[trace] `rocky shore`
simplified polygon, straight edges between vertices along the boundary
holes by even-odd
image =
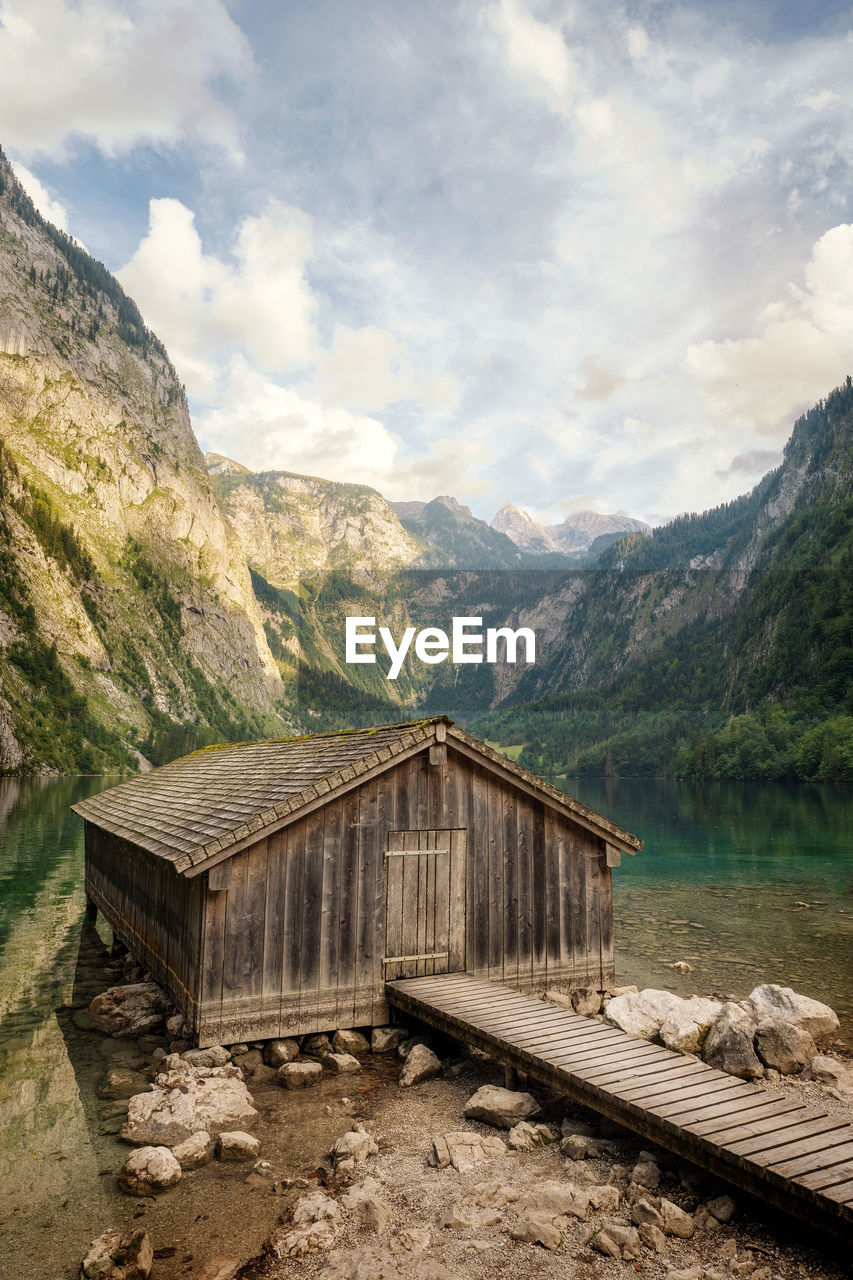
[[[733,1275],[760,1280],[839,1280],[847,1274],[828,1241],[778,1217],[691,1166],[550,1091],[526,1081],[507,1091],[499,1064],[413,1024],[197,1050],[190,1047],[182,1018],[129,956],[123,964],[126,981],[97,996],[77,1021],[129,1044],[128,1064],[109,1067],[98,1087],[104,1113],[132,1148],[115,1174],[117,1187],[144,1206],[202,1190],[193,1180],[206,1166],[236,1173],[269,1208],[270,1235],[254,1260],[221,1252],[162,1267],[163,1245],[151,1231],[106,1225],[83,1259],[80,1275],[122,1280],[184,1275],[196,1280],[285,1280],[296,1275],[324,1280],[442,1280],[503,1274],[596,1277],[644,1274],[662,1280],[724,1280]],[[665,990],[547,993],[547,999],[759,1083],[771,1093],[791,1092],[853,1119],[853,1071],[837,1041],[838,1021],[830,1008],[781,986],[764,984],[744,999],[680,998]],[[320,1086],[337,1094],[331,1148],[312,1173],[281,1166],[276,1139],[277,1099]]]

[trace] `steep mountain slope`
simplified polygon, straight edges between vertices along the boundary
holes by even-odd
[[[339,483],[283,472],[252,473],[239,464],[210,453],[205,457],[211,482],[233,527],[238,533],[252,568],[276,587],[294,586],[302,575],[328,571],[350,570],[379,574],[417,562],[423,547],[402,525],[390,504],[376,491],[365,485]]]
[[[552,549],[525,548],[518,546],[503,532],[474,516],[470,509],[451,496],[442,495],[429,502],[406,501],[391,504],[404,527],[426,545],[419,562],[422,567],[461,568],[483,570],[543,567],[571,563],[559,552]]]
[[[481,731],[506,743],[527,743],[527,762],[544,769],[623,773],[679,772],[700,776],[853,777],[853,383],[850,379],[796,423],[781,466],[744,497],[700,515],[685,516],[645,535],[628,534],[602,556],[600,571],[579,576],[518,619],[529,623],[537,614],[548,633],[545,664],[523,674],[504,695],[514,703],[478,724]]]
[[[136,763],[125,743],[156,751],[157,738],[185,724],[217,735],[281,722],[274,709],[281,690],[279,673],[269,651],[242,546],[218,505],[191,429],[183,390],[164,350],[112,276],[74,242],[41,219],[0,151],[0,522],[3,536],[0,577],[0,770],[26,767],[95,768]]]

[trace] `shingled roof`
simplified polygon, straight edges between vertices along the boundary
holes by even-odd
[[[248,843],[252,837],[279,826],[326,795],[342,792],[357,784],[359,778],[429,746],[437,739],[437,726],[442,726],[449,742],[529,788],[631,854],[642,848],[642,842],[458,728],[444,716],[381,727],[208,747],[118,785],[73,806],[75,812],[94,825],[172,863],[178,872],[193,874],[195,868]]]

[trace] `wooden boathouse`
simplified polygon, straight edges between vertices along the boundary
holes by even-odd
[[[185,1015],[200,1046],[381,1024],[390,1017],[386,981],[465,972],[534,996],[547,989],[606,988],[614,983],[610,869],[643,842],[464,732],[445,717],[375,728],[206,748],[74,805],[85,822],[86,894]]]

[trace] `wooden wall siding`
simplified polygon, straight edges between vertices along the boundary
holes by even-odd
[[[391,831],[450,831],[457,842],[466,837],[465,880],[450,890],[466,903],[465,934],[449,964],[538,995],[548,988],[601,987],[613,982],[610,874],[600,839],[452,749],[450,742],[446,765],[432,766],[425,750],[233,857],[229,888],[206,893],[199,1043],[209,1044],[383,1023],[388,1017],[382,961],[385,954],[386,852]],[[136,851],[130,861],[138,868],[142,859]],[[206,886],[206,875],[189,882]]]
[[[198,981],[201,953],[202,908],[203,886],[178,875],[170,865],[86,823],[86,895],[97,904],[117,936],[139,958],[143,965],[170,995],[190,1025],[196,1029],[198,1016]]]

